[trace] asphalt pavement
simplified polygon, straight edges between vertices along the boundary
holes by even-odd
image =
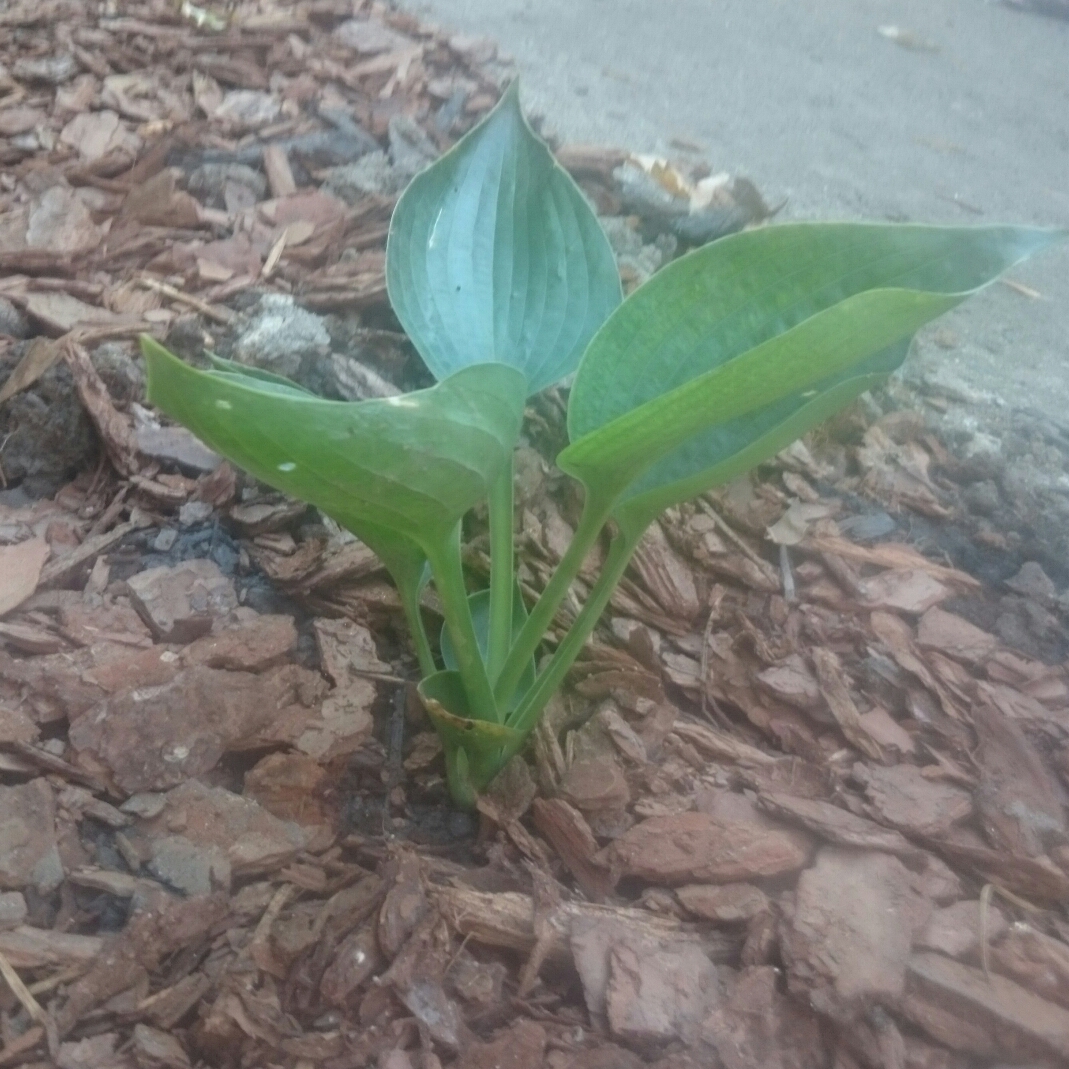
[[[692,160],[751,178],[771,203],[787,200],[780,218],[886,220],[961,224],[1020,223],[1069,228],[1069,22],[1018,11],[992,0],[642,0],[405,0],[399,5],[456,32],[492,37],[516,61],[525,103],[565,140],[604,144]],[[923,333],[912,358],[914,371],[930,369],[993,403],[1036,408],[1069,427],[1069,247],[1068,242],[1011,273],[1024,290],[998,283]]]

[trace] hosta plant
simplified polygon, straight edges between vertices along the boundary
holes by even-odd
[[[916,330],[1057,237],[1052,232],[1014,227],[958,228],[905,225],[799,224],[769,226],[730,236],[678,258],[624,301],[612,250],[583,194],[525,122],[514,86],[486,119],[411,183],[397,204],[388,238],[387,279],[392,308],[438,384],[400,397],[346,403],[320,399],[288,381],[223,359],[204,372],[185,364],[145,337],[150,401],[259,480],[316,506],[377,552],[399,590],[423,677],[419,693],[443,741],[451,796],[466,807],[522,746],[589,636],[645,530],[663,510],[723,483],[770,457],[899,367]],[[513,573],[513,455],[529,396],[569,377],[568,445],[555,460],[560,470],[582,485],[585,505],[572,542],[537,602],[522,602]],[[599,577],[567,633],[534,670],[546,633],[590,549],[606,530],[612,535]],[[462,567],[461,534],[465,514],[487,500],[492,567],[487,589],[471,591]],[[445,622],[439,641],[428,636],[419,601],[428,581],[435,585]]]

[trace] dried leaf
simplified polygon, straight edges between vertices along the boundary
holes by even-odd
[[[0,617],[11,611],[33,594],[36,589],[44,563],[48,558],[51,549],[45,540],[38,538],[8,546],[0,546]]]
[[[61,354],[61,342],[38,336],[30,341],[19,363],[8,377],[0,391],[0,403],[30,386],[58,360]]]
[[[85,348],[70,339],[64,347],[63,355],[75,381],[80,398],[98,431],[111,461],[120,472],[126,475],[134,475],[139,469],[137,443],[131,425],[115,408],[103,380],[95,369]]]

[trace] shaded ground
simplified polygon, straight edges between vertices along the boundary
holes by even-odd
[[[930,4],[920,0],[820,0],[802,6],[772,0],[531,0],[409,0],[401,5],[466,33],[489,35],[516,58],[526,97],[566,139],[625,146],[634,151],[706,159],[715,168],[748,174],[775,204],[787,197],[784,217],[876,219],[961,223],[1019,222],[1062,227],[1069,225],[1069,23],[975,0]],[[927,331],[917,350],[921,368],[935,355],[947,372],[979,391],[1063,420],[1069,408],[1069,248],[1064,247],[1012,276],[1044,296],[1035,302],[1001,284],[940,324],[954,335],[950,349],[934,350]],[[878,33],[878,27],[898,27],[899,42]]]

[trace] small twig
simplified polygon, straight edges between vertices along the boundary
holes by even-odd
[[[702,510],[713,519],[717,526],[734,545],[749,559],[754,563],[764,567],[766,563],[762,557],[752,549],[716,511],[704,497],[699,497],[697,501]]]
[[[701,712],[710,722],[730,730],[731,723],[716,700],[708,693],[709,675],[710,640],[714,624],[720,619],[720,608],[725,592],[723,587],[717,583],[710,592],[709,600],[710,606],[709,613],[703,633],[700,663]],[[711,704],[712,713],[709,708]]]
[[[237,318],[237,314],[230,310],[218,306],[214,306],[192,295],[186,293],[168,284],[149,277],[142,276],[136,280],[138,284],[180,303],[186,304],[199,312],[207,318],[225,325],[230,325]]]
[[[796,589],[787,546],[780,543],[779,549],[780,567],[782,579],[784,597],[789,603],[797,600]]]
[[[260,919],[248,947],[265,944],[269,937],[273,924],[296,890],[295,885],[288,883],[284,883],[276,891]]]
[[[69,982],[80,977],[87,971],[88,965],[84,964],[79,964],[60,971],[48,978],[29,985],[28,990],[34,995],[44,995]]]
[[[986,980],[990,985],[991,979],[989,960],[989,933],[988,929],[989,919],[990,901],[994,886],[988,882],[981,890],[979,899],[980,909],[980,930],[981,958],[983,970]]]
[[[261,270],[260,277],[266,280],[271,276],[279,262],[283,253],[286,249],[289,231],[287,227],[282,233],[270,250]]]
[[[454,966],[465,949],[468,943],[472,939],[474,932],[469,932],[464,937],[460,945],[443,970],[443,975],[447,975]]]
[[[16,998],[33,1020],[43,1027],[48,1044],[50,1054],[54,1056],[58,1049],[59,1043],[58,1034],[55,1022],[37,1001],[3,953],[0,951],[0,974]]]
[[[398,686],[404,686],[410,681],[401,677],[386,673],[378,672],[368,669],[364,669],[350,665],[348,670],[355,675],[373,680]]]

